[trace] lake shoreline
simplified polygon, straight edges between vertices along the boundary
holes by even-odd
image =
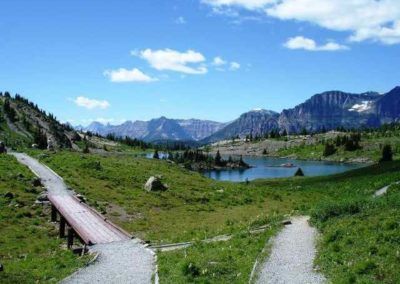
[[[288,157],[254,156],[247,155],[242,157],[244,161],[251,166],[249,169],[217,169],[205,170],[199,171],[205,176],[217,180],[240,182],[257,179],[284,178],[292,177],[300,167],[306,176],[322,176],[340,173],[367,166],[367,163],[343,162],[300,159],[295,159]]]

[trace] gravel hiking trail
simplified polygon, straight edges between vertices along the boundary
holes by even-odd
[[[156,267],[156,260],[155,253],[144,245],[139,239],[128,239],[127,240],[104,243],[99,243],[89,247],[89,252],[97,255],[96,260],[86,267],[79,270],[62,281],[62,283],[151,283],[154,275],[156,280],[158,275],[155,275]],[[73,195],[73,192],[68,189],[62,178],[49,168],[30,156],[22,153],[10,153],[15,156],[20,163],[29,167],[34,174],[41,178],[43,184],[50,194],[60,197],[67,195]]]
[[[291,284],[311,284],[326,283],[325,277],[321,274],[316,272],[313,267],[313,263],[316,253],[315,245],[317,234],[317,230],[308,224],[309,216],[299,216],[291,218],[291,224],[285,226],[279,234],[271,240],[272,244],[271,252],[268,258],[259,268],[259,274],[256,283]]]

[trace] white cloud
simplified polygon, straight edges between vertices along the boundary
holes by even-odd
[[[313,39],[302,37],[304,36],[296,36],[298,37],[289,38],[287,42],[283,45],[287,48],[290,49],[302,49],[310,51],[333,51],[344,50],[348,49],[348,47],[343,45],[338,44],[334,42],[329,42],[323,45],[317,45],[317,44]]]
[[[222,58],[223,57],[217,56],[216,58],[215,56],[211,64],[211,65],[215,66],[216,70],[221,71],[227,71],[225,70],[235,71],[241,68],[239,63],[234,61],[230,62],[227,61]]]
[[[214,7],[226,7],[233,6],[242,7],[250,10],[254,10],[263,8],[268,4],[270,4],[276,2],[276,0],[202,0],[202,2],[210,5]]]
[[[206,58],[200,53],[193,50],[188,50],[185,52],[180,52],[172,49],[154,50],[150,49],[146,49],[139,52],[139,57],[145,60],[149,63],[151,67],[161,71],[165,70],[178,72],[188,74],[204,74],[208,71],[204,64]],[[138,53],[135,51],[130,54],[135,55]]]
[[[218,56],[214,58],[212,64],[212,65],[217,66],[222,66],[226,64],[227,62],[220,57]]]
[[[130,70],[128,70],[124,68],[119,68],[121,69],[113,70],[106,70],[104,73],[105,76],[109,78],[111,82],[115,82],[119,83],[124,82],[142,82],[146,83],[156,81],[158,80],[149,76],[144,73],[138,69],[134,68]]]
[[[179,17],[175,20],[176,25],[177,24],[186,24],[187,23],[185,18],[181,16]]]
[[[97,108],[102,109],[106,109],[111,106],[110,105],[108,101],[104,100],[89,99],[89,98],[81,96],[77,96],[73,101],[77,106],[83,107],[89,109],[95,109]]]
[[[233,71],[235,71],[239,69],[240,69],[241,65],[237,62],[231,62],[230,65],[229,69]]]
[[[202,2],[210,5],[214,8],[223,7],[230,9],[233,7],[238,7],[254,11],[254,10],[263,11],[269,16],[284,20],[294,20],[312,23],[324,28],[335,31],[350,32],[349,40],[359,42],[367,40],[376,41],[386,44],[395,44],[400,43],[400,0],[291,0],[202,0]]]

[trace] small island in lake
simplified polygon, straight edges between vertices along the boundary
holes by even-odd
[[[215,156],[210,155],[205,153],[201,150],[186,150],[182,152],[177,152],[174,154],[171,152],[167,154],[164,158],[165,158],[183,166],[188,169],[196,171],[213,170],[238,169],[247,169],[252,167],[244,161],[241,155],[239,158],[234,158],[230,156],[226,159],[222,158],[218,150]],[[158,152],[156,151],[153,156],[153,158],[159,158]]]

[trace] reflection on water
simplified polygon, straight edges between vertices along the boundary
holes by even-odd
[[[243,157],[244,161],[253,167],[249,169],[238,169],[216,170],[212,170],[203,172],[204,175],[215,180],[236,181],[241,181],[252,180],[260,178],[270,178],[289,177],[293,176],[299,166],[301,168],[306,176],[314,176],[329,175],[339,173],[364,166],[361,164],[347,164],[317,161],[305,161],[289,159],[285,159],[265,157],[253,157],[247,156]],[[295,167],[283,167],[282,165],[291,163]]]

